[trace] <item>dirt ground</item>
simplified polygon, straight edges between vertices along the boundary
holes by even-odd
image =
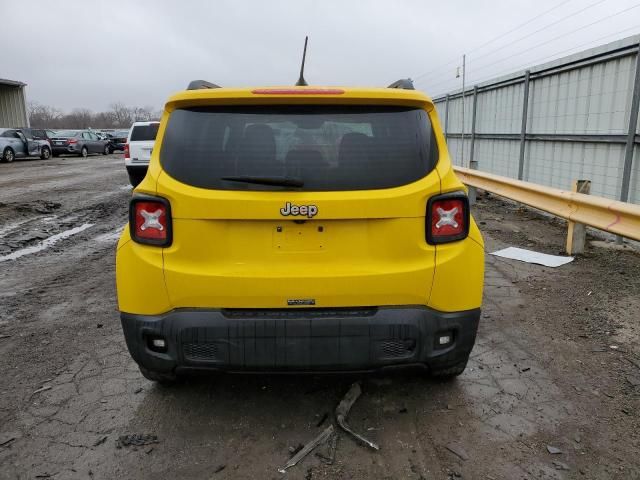
[[[378,479],[640,479],[640,256],[633,252],[592,247],[572,263],[555,269],[487,256],[485,299],[477,344],[465,373],[453,382],[441,383],[413,374],[345,376],[226,376],[194,378],[175,388],[161,388],[144,379],[127,353],[116,308],[114,280],[114,250],[118,233],[126,221],[129,189],[121,155],[14,162],[0,167],[0,479],[138,479],[323,478]],[[483,195],[473,212],[484,234],[487,252],[511,245],[556,254],[563,248],[564,223]],[[333,420],[332,411],[353,382],[362,381],[363,394],[350,412],[350,424],[380,444],[379,452],[369,451],[344,435],[339,436],[335,462],[328,466],[314,453],[283,475],[277,471],[291,456],[289,449],[312,439]],[[117,448],[117,437],[130,434],[157,435],[157,444]]]

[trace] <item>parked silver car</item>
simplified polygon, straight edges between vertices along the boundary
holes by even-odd
[[[48,159],[52,154],[51,145],[44,134],[39,134],[42,130],[34,129],[28,129],[2,128],[0,131],[0,161],[5,162],[12,162],[15,158],[35,157],[39,157],[43,159]]]
[[[110,153],[109,141],[100,139],[96,133],[88,130],[76,130],[72,131],[59,131],[55,137],[51,139],[52,143],[53,155],[57,156],[61,154],[75,154],[84,157],[91,153],[97,153],[107,155]]]

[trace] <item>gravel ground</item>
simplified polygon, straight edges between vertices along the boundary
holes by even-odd
[[[479,337],[466,372],[454,382],[440,383],[411,374],[364,376],[226,376],[195,378],[176,388],[161,388],[145,380],[127,353],[116,309],[114,281],[114,249],[118,233],[126,221],[129,189],[121,155],[14,162],[0,167],[0,478],[15,479],[279,478],[502,479],[640,478],[640,403],[640,255],[593,247],[570,264],[554,269],[487,256],[485,300]],[[489,252],[510,245],[556,254],[563,247],[564,224],[483,195],[475,209]],[[290,457],[289,448],[310,440],[332,421],[332,411],[355,379],[362,382],[363,394],[351,410],[350,423],[382,446],[379,452],[370,451],[341,435],[334,464],[328,466],[313,454],[283,475],[276,470]],[[157,442],[144,445],[129,445],[118,437],[131,434],[151,435],[133,439]]]

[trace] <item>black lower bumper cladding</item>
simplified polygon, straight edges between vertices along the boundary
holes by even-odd
[[[422,365],[434,368],[444,368],[455,365],[467,358],[474,344],[480,315],[480,309],[457,312],[440,312],[420,306],[370,308],[222,309],[218,310],[198,309],[180,309],[156,316],[120,313],[127,345],[134,360],[146,369],[161,372],[170,372],[193,369],[210,369],[226,371],[347,371],[374,370],[403,365]],[[449,336],[449,341],[441,345],[439,338]]]

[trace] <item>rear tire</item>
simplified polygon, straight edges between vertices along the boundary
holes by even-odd
[[[3,154],[1,158],[1,161],[7,163],[13,162],[15,158],[15,153],[10,147],[6,147],[3,152]]]
[[[46,147],[42,147],[40,157],[42,160],[46,160],[50,158],[51,156],[51,152],[49,148],[45,146]]]
[[[104,156],[105,155],[109,155],[111,153],[110,149],[108,145],[105,145],[105,147],[103,151]]]
[[[88,150],[86,146],[83,146],[80,152],[80,156],[84,158],[86,158],[88,155]]]
[[[177,375],[173,373],[163,373],[155,371],[149,370],[141,366],[139,366],[140,371],[145,378],[149,380],[157,383],[163,386],[169,386],[174,385],[178,383],[179,379]]]
[[[464,372],[468,361],[468,357],[462,361],[452,366],[443,368],[430,369],[429,374],[431,377],[440,380],[447,381],[452,380]]]

